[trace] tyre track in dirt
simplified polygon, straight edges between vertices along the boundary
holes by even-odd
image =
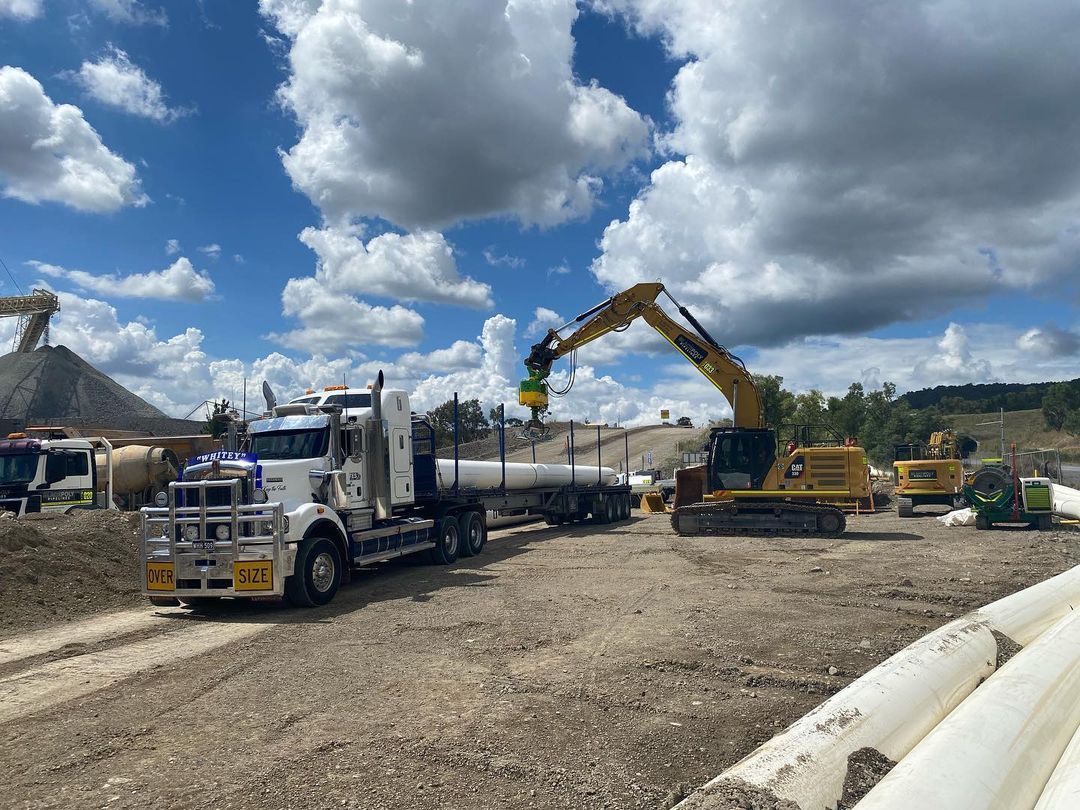
[[[270,622],[251,623],[213,621],[191,625],[151,611],[124,611],[46,633],[0,641],[0,664],[23,664],[0,678],[0,725],[103,690],[121,681],[151,669],[191,658],[250,637],[277,625]],[[92,643],[107,644],[135,635],[137,639],[89,652],[82,652],[84,645]],[[56,660],[39,661],[42,656],[71,653]],[[146,638],[146,630],[161,630]]]

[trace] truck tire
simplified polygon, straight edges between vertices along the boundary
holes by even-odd
[[[486,544],[487,534],[486,522],[480,513],[472,511],[461,513],[459,520],[460,537],[459,544],[459,557],[471,557],[479,554]]]
[[[610,523],[610,511],[608,507],[610,503],[610,499],[602,500],[598,499],[592,503],[592,523],[601,525]]]
[[[618,522],[620,515],[619,506],[616,498],[612,497],[613,498],[607,498],[604,505],[605,517],[605,523],[611,524],[612,523]]]
[[[434,548],[430,550],[430,558],[432,563],[440,565],[449,565],[456,561],[459,553],[461,535],[459,523],[457,517],[453,515],[446,515],[439,520],[437,527],[437,535],[435,539],[436,544]]]
[[[325,537],[311,537],[302,542],[298,550],[293,574],[285,579],[285,595],[289,602],[298,607],[310,607],[328,604],[333,599],[341,582],[342,566],[341,555],[336,545]]]
[[[628,520],[631,516],[631,503],[629,495],[622,495],[619,500],[620,504],[620,520]]]
[[[558,526],[563,524],[565,519],[561,514],[551,513],[544,513],[543,517],[547,526]]]

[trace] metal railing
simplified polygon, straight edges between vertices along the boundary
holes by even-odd
[[[285,523],[283,504],[278,502],[259,504],[241,504],[241,482],[237,479],[170,482],[168,494],[169,502],[167,507],[145,507],[140,510],[143,545],[143,562],[172,562],[177,564],[176,580],[185,579],[179,566],[182,561],[191,564],[201,574],[208,574],[209,564],[200,566],[193,562],[198,554],[215,560],[215,579],[232,579],[232,562],[259,559],[272,559],[274,593],[282,593]],[[200,577],[202,583],[199,589],[177,587],[176,592],[234,594],[233,588],[204,589],[207,577]],[[213,489],[229,488],[229,503],[220,505],[208,505],[208,496]],[[177,505],[178,495],[188,504],[188,492],[197,494],[198,503],[194,505]],[[216,537],[217,528],[222,525],[229,526],[229,538],[222,540]],[[197,537],[187,538],[186,527],[197,526]]]

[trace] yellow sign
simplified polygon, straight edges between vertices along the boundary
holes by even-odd
[[[258,560],[254,561],[238,561],[233,563],[234,587],[235,591],[261,591],[273,589],[272,560]]]
[[[670,418],[670,411],[663,408],[660,412],[660,417],[662,420],[666,420]]]
[[[175,573],[173,563],[166,563],[148,562],[146,565],[146,586],[148,591],[175,591]]]

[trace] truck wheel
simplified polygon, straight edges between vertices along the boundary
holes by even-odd
[[[620,499],[622,511],[622,520],[628,520],[631,516],[631,500],[629,495],[623,495]]]
[[[620,517],[620,511],[619,506],[615,498],[607,498],[604,508],[605,514],[605,520],[604,522],[609,524],[617,522]]]
[[[293,574],[285,579],[285,594],[289,602],[296,606],[309,607],[327,604],[332,600],[338,589],[341,579],[341,557],[337,546],[327,538],[313,537],[302,542],[298,550]]]
[[[460,540],[459,557],[470,557],[479,554],[485,546],[487,535],[487,528],[483,517],[477,512],[470,511],[462,513],[459,520]]]
[[[437,525],[436,545],[430,552],[431,563],[442,565],[452,564],[458,557],[460,542],[460,527],[455,515],[445,515]]]
[[[543,518],[547,526],[558,526],[564,524],[564,518],[562,515],[553,513],[544,513]]]

